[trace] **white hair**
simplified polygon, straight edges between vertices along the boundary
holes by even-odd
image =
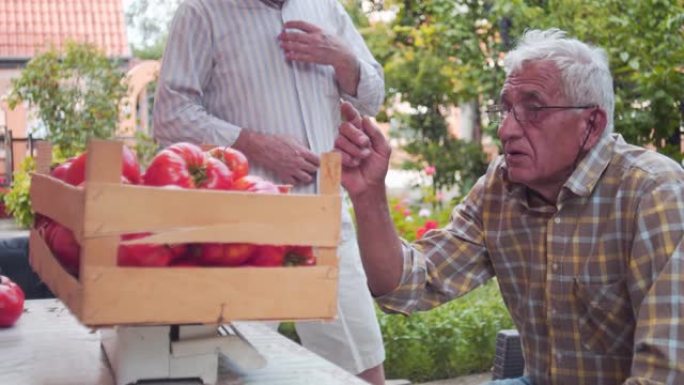
[[[525,32],[515,48],[507,54],[504,60],[504,67],[506,76],[521,69],[526,62],[533,61],[547,60],[553,62],[560,71],[564,96],[568,98],[570,103],[581,105],[595,104],[604,110],[607,116],[607,125],[603,135],[608,135],[613,129],[614,102],[613,82],[609,67],[607,55],[603,49],[589,45],[576,39],[567,37],[567,32],[553,28],[546,30],[529,30]]]

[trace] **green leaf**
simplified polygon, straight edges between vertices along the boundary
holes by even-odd
[[[627,62],[629,60],[630,56],[628,52],[621,52],[619,56],[620,58],[623,62]]]

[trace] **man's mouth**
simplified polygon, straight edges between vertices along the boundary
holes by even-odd
[[[505,151],[506,158],[511,157],[515,158],[523,156],[527,156],[528,155],[524,152],[515,150],[507,150],[508,151]]]

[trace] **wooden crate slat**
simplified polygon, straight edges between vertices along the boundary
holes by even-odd
[[[303,226],[298,227],[299,223],[293,223],[291,227],[285,228],[281,225],[275,224],[252,222],[245,222],[208,227],[188,228],[168,231],[125,242],[127,244],[163,243],[167,244],[184,243],[245,243],[275,245],[298,245],[329,246],[337,244],[337,238],[324,227]]]
[[[36,230],[31,230],[29,240],[29,259],[32,269],[40,276],[42,281],[46,284],[55,295],[60,298],[73,313],[77,315],[80,314],[82,306],[82,286],[78,280],[67,272],[60,264],[51,252],[42,238]]]
[[[106,237],[91,239],[85,238],[81,244],[81,265],[85,264],[95,266],[108,266],[112,267],[117,265],[118,248],[120,241],[120,236],[108,236]]]
[[[334,246],[338,243],[340,225],[339,221],[341,198],[337,195],[285,195],[197,190],[166,189],[110,184],[89,184],[86,188],[91,192],[86,195],[86,217],[83,231],[86,238],[107,235],[148,231],[157,232],[170,229],[169,233],[156,235],[154,239],[150,238],[146,242],[243,242],[283,244],[309,244],[317,246]]]
[[[320,173],[321,175],[319,183],[319,190],[321,194],[330,195],[340,195],[341,167],[341,154],[334,152],[321,154],[321,162]]]
[[[46,141],[41,140],[36,143],[37,154],[35,160],[36,172],[44,174],[49,174],[52,161],[52,147],[51,143]]]
[[[316,252],[317,264],[320,265],[337,266],[339,259],[337,252],[337,247],[331,247],[329,248],[318,248]]]
[[[86,181],[91,182],[105,182],[120,183],[122,171],[122,152],[123,142],[111,141],[96,139],[89,140],[86,164]]]
[[[81,321],[90,326],[114,324],[153,324],[163,320],[167,323],[221,323],[233,320],[331,318],[336,314],[336,299],[337,281],[337,267],[314,266],[313,267],[245,268],[108,268],[87,267],[82,280],[84,286],[85,304]]]
[[[34,173],[31,181],[30,194],[32,207],[34,211],[45,215],[49,217],[72,230],[78,241],[82,230],[83,221],[84,195],[83,190],[67,184],[59,180],[46,175]]]

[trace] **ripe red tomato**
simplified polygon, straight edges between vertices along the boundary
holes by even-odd
[[[253,192],[258,193],[269,193],[276,194],[280,193],[278,186],[273,183],[262,178],[254,175],[248,175],[244,177],[237,180],[233,183],[233,189],[236,190]]]
[[[53,168],[50,174],[54,177],[63,181],[65,181],[66,176],[67,172],[73,161],[73,158],[71,158]]]
[[[170,245],[165,245],[169,248],[172,255],[174,261],[183,259],[187,256],[189,248],[187,244],[168,244]]]
[[[313,252],[313,248],[309,246],[292,246],[288,248],[285,256],[284,263],[285,266],[312,266],[316,264],[316,260],[315,256]]]
[[[291,191],[293,186],[289,184],[285,185],[277,185],[277,186],[279,193],[284,194],[289,194]]]
[[[285,246],[267,245],[258,246],[253,255],[248,261],[248,265],[259,266],[283,266],[286,252],[287,248]]]
[[[234,181],[233,186],[233,190],[245,191],[249,191],[249,188],[253,186],[256,182],[263,179],[257,176],[253,175],[248,175],[246,176],[238,179]]]
[[[139,184],[141,181],[141,177],[140,166],[134,153],[126,146],[122,146],[122,175],[128,179],[133,184]],[[85,170],[86,166],[87,152],[85,152],[74,158],[74,159],[67,168],[64,181],[75,186],[80,185],[85,179]]]
[[[170,267],[195,267],[199,266],[197,262],[195,260],[191,259],[183,258],[183,259],[172,260]]]
[[[217,159],[209,157],[207,157],[204,167],[203,177],[197,187],[209,189],[227,190],[232,188],[233,182],[233,174],[228,167]]]
[[[143,184],[151,186],[162,186],[173,185],[185,188],[195,188],[194,182],[186,163],[182,157],[176,153],[169,151],[163,150],[154,157],[148,167],[143,177]]]
[[[35,228],[40,236],[47,242],[46,232],[48,227],[52,221],[50,218],[39,213],[35,213],[34,219],[33,228]]]
[[[240,151],[230,147],[216,147],[208,151],[208,154],[213,157],[218,159],[225,164],[226,164],[233,173],[235,180],[239,179],[248,175],[249,169],[248,161],[245,155]]]
[[[6,276],[0,275],[0,327],[10,327],[18,320],[23,313],[23,308],[25,296],[23,290],[15,283]]]
[[[174,254],[169,246],[158,244],[135,244],[131,245],[119,245],[118,252],[118,266],[157,266],[168,266],[174,258]],[[150,235],[150,233],[138,233],[134,234],[126,234],[122,235],[122,240],[131,240],[145,237]]]
[[[154,157],[147,169],[144,176],[144,184],[154,186],[161,186],[174,185],[187,188],[231,189],[233,181],[232,173],[225,164],[205,154],[198,146],[188,143],[177,143],[163,150]]]
[[[241,265],[249,259],[257,248],[257,245],[242,243],[206,243],[200,244],[199,257],[199,262],[206,265],[235,266]]]
[[[58,223],[50,220],[46,227],[44,234],[44,238],[49,248],[62,265],[66,271],[75,276],[79,276],[80,254],[80,246],[76,240],[72,231]]]
[[[196,145],[190,143],[184,142],[180,142],[171,145],[165,148],[164,151],[170,151],[180,156],[186,163],[192,174],[196,170],[204,167],[206,156],[200,147]]]

